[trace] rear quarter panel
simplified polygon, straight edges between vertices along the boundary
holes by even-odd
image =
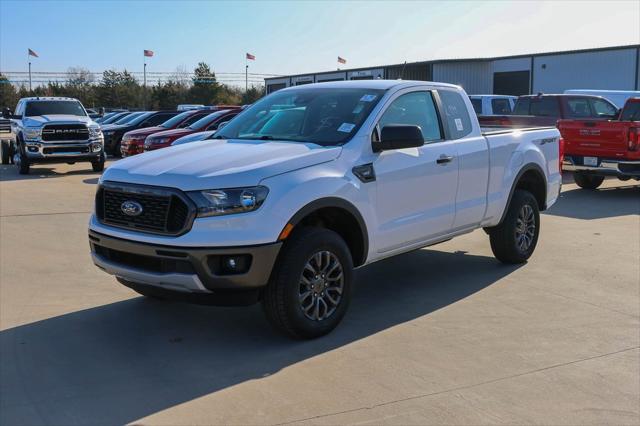
[[[490,134],[486,135],[490,152],[490,161],[489,180],[487,197],[488,201],[487,211],[483,226],[493,226],[499,223],[508,204],[511,192],[522,170],[531,167],[536,167],[543,173],[547,184],[546,197],[546,206],[550,207],[558,199],[561,183],[561,177],[559,163],[559,133],[557,129],[549,128]]]

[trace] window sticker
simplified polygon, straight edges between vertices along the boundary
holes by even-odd
[[[459,118],[455,118],[455,122],[456,128],[458,131],[463,131],[464,129],[462,122],[463,121]]]
[[[347,133],[351,132],[355,127],[355,124],[351,123],[342,123],[342,124],[337,130],[337,131]]]
[[[364,104],[360,103],[358,103],[355,107],[353,111],[352,110],[352,114],[358,114],[363,111],[364,107]]]
[[[366,94],[362,96],[360,100],[362,102],[371,102],[377,98],[377,95],[370,94]]]

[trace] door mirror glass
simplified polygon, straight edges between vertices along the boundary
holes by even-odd
[[[387,150],[394,150],[407,148],[420,147],[424,145],[424,139],[422,131],[420,127],[415,125],[408,125],[390,124],[383,127],[381,131],[380,142],[374,142],[373,147],[374,152],[377,152]]]
[[[3,115],[2,113],[3,118],[8,119],[14,118],[14,117],[11,110],[9,108],[5,108],[3,111]]]

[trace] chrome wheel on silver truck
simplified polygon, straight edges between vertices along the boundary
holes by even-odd
[[[306,227],[295,231],[284,244],[270,281],[264,291],[262,303],[266,316],[277,329],[294,338],[306,339],[318,337],[328,333],[338,325],[345,313],[349,304],[353,277],[353,265],[350,252],[344,240],[336,233],[324,228]]]
[[[540,228],[539,207],[535,198],[529,191],[518,189],[514,193],[505,216],[501,224],[493,228],[488,229],[492,251],[495,257],[503,263],[516,264],[525,262],[532,255],[537,243]]]

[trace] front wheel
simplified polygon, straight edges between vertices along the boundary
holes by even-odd
[[[24,175],[29,174],[30,168],[30,164],[28,159],[21,146],[20,146],[17,153],[14,156],[14,162],[18,169],[19,174]]]
[[[6,140],[2,140],[1,142],[0,140],[1,162],[5,165],[10,164],[11,158],[11,145],[10,141]]]
[[[95,172],[102,172],[104,169],[105,161],[104,156],[101,156],[99,160],[91,162],[92,166],[92,170]]]
[[[595,190],[602,184],[605,178],[602,176],[591,175],[582,173],[574,173],[574,180],[577,185],[582,188],[585,189]]]
[[[511,264],[525,263],[533,253],[537,244],[540,227],[539,207],[535,198],[529,191],[517,189],[514,193],[504,220],[500,225],[489,229],[491,248],[494,255],[500,262]]]
[[[344,240],[335,232],[322,228],[302,228],[294,233],[286,242],[279,257],[278,263],[269,283],[265,289],[262,303],[266,316],[275,328],[293,338],[308,339],[319,337],[332,331],[342,319],[350,301],[353,276],[353,264],[351,254]]]

